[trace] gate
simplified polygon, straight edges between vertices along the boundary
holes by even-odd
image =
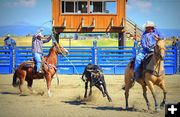
[[[5,48],[5,46],[1,46],[0,49],[0,74],[11,74],[13,70],[13,49],[6,46]]]

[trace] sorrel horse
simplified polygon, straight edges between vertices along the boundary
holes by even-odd
[[[58,54],[67,55],[68,53],[68,51],[64,48],[58,44],[56,43],[55,42],[51,48],[50,47],[49,53],[42,61],[42,69],[44,73],[43,74],[39,74],[36,72],[35,71],[35,65],[34,61],[28,61],[21,63],[17,69],[16,70],[13,76],[13,81],[12,85],[15,87],[19,85],[20,94],[22,94],[23,90],[22,89],[23,84],[26,79],[27,83],[28,89],[32,92],[30,93],[34,93],[34,91],[32,89],[33,79],[41,79],[45,78],[47,83],[48,95],[50,98],[52,95],[50,90],[51,82],[52,78],[56,72],[56,67],[58,56]]]
[[[165,77],[163,62],[163,59],[165,55],[165,44],[164,40],[161,40],[157,41],[152,57],[148,64],[141,70],[141,73],[143,73],[142,77],[137,79],[136,81],[142,86],[144,99],[145,99],[148,109],[149,111],[150,109],[150,105],[147,96],[147,89],[146,85],[149,88],[153,96],[155,104],[155,109],[156,111],[160,111],[160,109],[158,105],[154,88],[154,85],[156,85],[162,89],[164,97],[162,102],[160,106],[162,108],[163,108],[166,102],[166,96],[167,92],[166,90],[164,81]],[[132,65],[135,62],[131,61],[126,68],[125,73],[124,82],[125,80],[125,93],[126,105],[126,109],[128,109],[128,102],[129,92],[130,88],[134,86],[134,82],[130,79],[134,76],[134,71]]]

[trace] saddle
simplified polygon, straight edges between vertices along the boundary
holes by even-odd
[[[37,69],[34,57],[33,59],[30,60],[25,62],[23,67],[28,68],[33,68],[33,72],[36,73],[37,70],[35,69]],[[48,68],[48,69],[52,69],[53,68],[56,72],[57,70],[56,66],[52,65],[53,64],[49,64],[45,61],[44,57],[42,60],[41,69],[43,70],[45,64]]]
[[[146,67],[149,63],[153,55],[153,52],[152,52],[147,55],[145,57],[141,62],[139,69],[140,74],[138,75],[140,75],[139,78],[143,78],[144,74],[145,70],[146,72]],[[135,58],[133,58],[130,63],[130,68],[133,69],[134,69],[135,62]]]

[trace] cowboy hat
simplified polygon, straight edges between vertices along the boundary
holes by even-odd
[[[144,25],[145,28],[150,27],[155,27],[155,26],[154,22],[150,21],[147,21]]]

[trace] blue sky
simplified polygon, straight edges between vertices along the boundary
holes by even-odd
[[[151,20],[155,22],[156,25],[160,28],[180,29],[180,22],[179,24],[180,18],[180,0],[128,0],[127,7],[127,17],[134,21],[136,23],[140,26],[144,26],[143,25],[147,20]],[[51,0],[0,0],[0,26],[11,25],[23,24],[24,25],[32,25],[39,26],[48,21],[51,20]],[[45,24],[48,26],[52,25],[49,23],[50,24]]]

